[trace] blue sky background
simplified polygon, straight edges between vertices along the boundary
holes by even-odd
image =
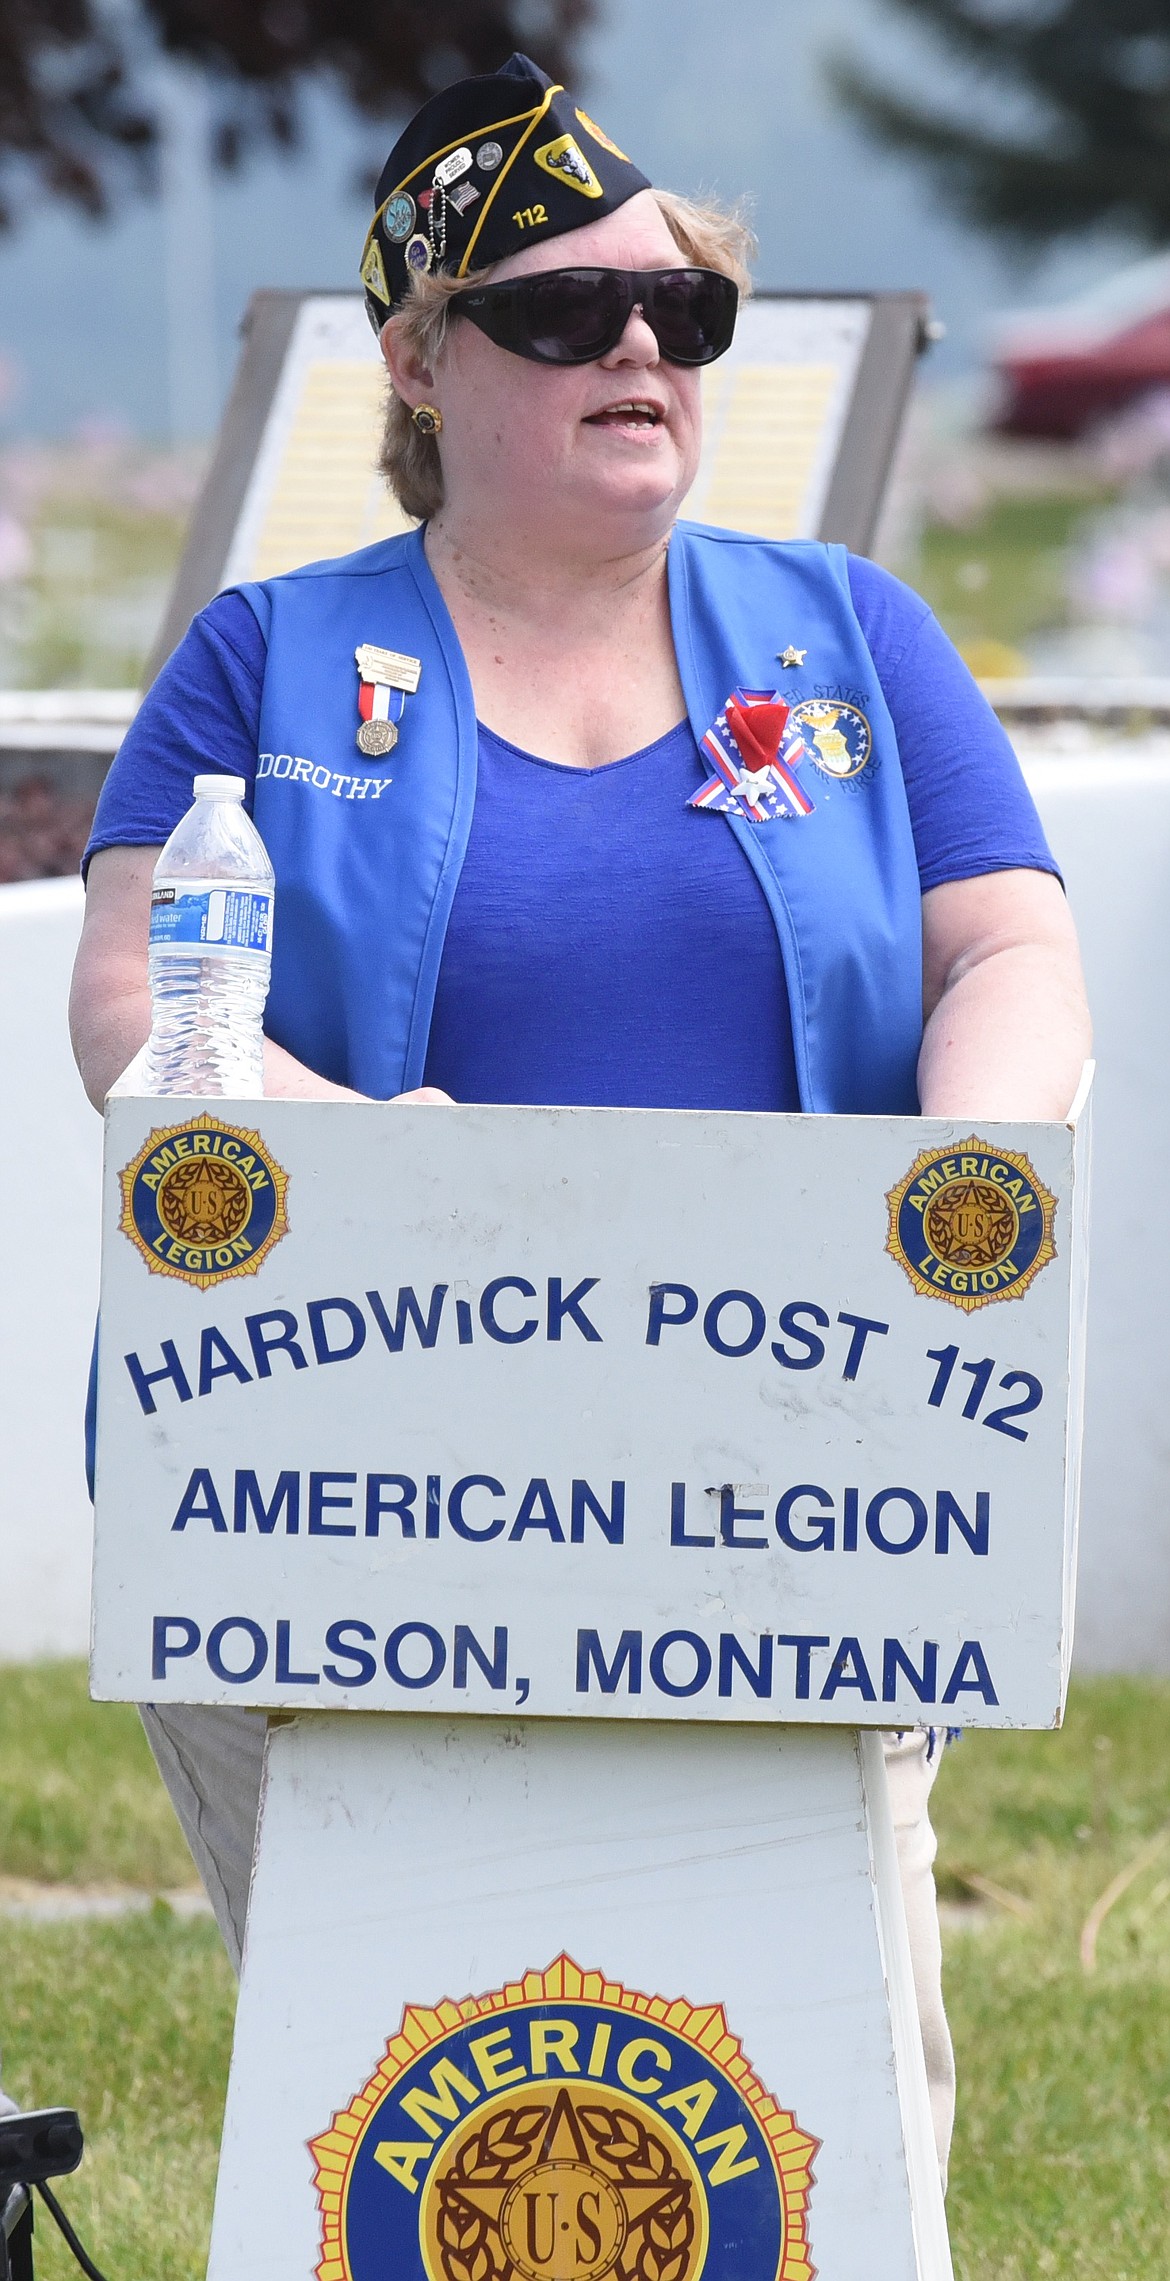
[[[678,189],[749,199],[760,240],[759,283],[803,287],[924,287],[949,331],[931,366],[941,378],[977,369],[991,312],[1020,299],[1058,299],[1108,270],[1132,250],[1105,242],[1063,249],[1026,271],[941,212],[935,190],[917,170],[871,147],[836,107],[821,62],[833,39],[849,39],[914,88],[947,86],[939,59],[896,28],[878,0],[723,0],[603,0],[604,14],[584,53],[578,89],[603,124],[655,179]],[[310,101],[304,147],[291,161],[264,152],[238,178],[217,181],[211,195],[214,337],[190,309],[178,339],[168,331],[166,216],[159,202],[134,201],[113,225],[97,226],[51,204],[0,246],[0,440],[67,433],[80,422],[116,420],[151,438],[205,426],[232,373],[237,326],[251,291],[261,285],[354,283],[366,215],[353,184],[363,162],[379,164],[394,135],[357,121],[323,88]],[[169,345],[192,378],[176,384]]]

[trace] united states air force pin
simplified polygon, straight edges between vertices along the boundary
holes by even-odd
[[[359,711],[361,717],[356,739],[359,750],[368,757],[380,757],[391,751],[397,742],[406,696],[416,692],[421,674],[421,661],[406,655],[363,643],[354,652],[360,678]]]
[[[841,782],[855,780],[869,765],[873,756],[873,738],[870,722],[858,706],[843,699],[812,698],[803,701],[792,707],[788,727],[789,738],[799,734],[806,755],[820,774]]]

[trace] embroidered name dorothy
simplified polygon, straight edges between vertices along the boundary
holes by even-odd
[[[284,754],[261,753],[258,757],[257,780],[269,777],[303,783],[340,799],[352,800],[379,799],[393,780],[388,776],[370,777],[351,775],[315,765],[305,758]]]

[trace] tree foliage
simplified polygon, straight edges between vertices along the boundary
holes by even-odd
[[[853,113],[878,140],[925,163],[950,203],[967,218],[991,231],[1035,244],[1107,222],[1158,243],[1170,241],[1170,0],[884,0],[908,25],[934,35],[942,50],[961,71],[974,100],[970,106],[924,101],[855,53],[837,52],[829,66],[835,87]]]
[[[230,168],[261,142],[290,146],[296,141],[303,88],[310,77],[329,78],[371,120],[399,113],[460,76],[497,69],[514,47],[522,47],[558,79],[567,73],[574,40],[593,14],[593,0],[0,0],[0,227],[6,226],[40,191],[62,197],[95,217],[106,214],[125,187],[151,182],[159,129],[151,78],[159,53],[204,67],[214,98],[215,158]]]

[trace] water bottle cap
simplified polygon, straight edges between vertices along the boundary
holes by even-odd
[[[224,773],[202,774],[195,778],[193,788],[196,799],[243,801],[247,788],[245,779],[236,775]]]

